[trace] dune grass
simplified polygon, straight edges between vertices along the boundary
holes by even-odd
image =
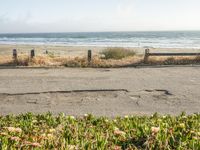
[[[100,54],[104,56],[102,57],[105,59],[122,59],[127,57],[131,57],[136,55],[136,52],[128,49],[115,47],[116,48],[108,48],[102,51]]]
[[[9,149],[47,149],[74,150],[78,149],[82,150],[86,149],[113,150],[120,150],[125,149],[129,150],[144,149],[160,150],[171,149],[192,149],[196,150],[200,148],[200,114],[195,114],[187,116],[184,113],[179,116],[161,116],[155,113],[152,117],[144,116],[131,116],[119,117],[111,119],[104,117],[96,117],[86,114],[82,117],[76,118],[73,116],[65,116],[63,113],[58,116],[53,116],[51,113],[34,115],[30,113],[13,116],[15,115],[0,116],[0,149],[4,150]]]

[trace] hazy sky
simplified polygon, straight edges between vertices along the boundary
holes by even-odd
[[[25,32],[76,32],[99,31],[118,31],[163,30],[200,30],[200,0],[0,0],[0,33]]]

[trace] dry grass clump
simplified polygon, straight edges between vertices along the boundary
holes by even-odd
[[[147,62],[147,64],[156,65],[179,65],[194,64],[200,64],[200,56],[195,56],[193,57],[189,56],[183,57],[183,56],[167,57],[158,57],[154,56],[156,57],[150,57]]]
[[[123,48],[119,48],[115,47],[117,48],[108,48],[102,51],[100,54],[103,55],[104,60],[105,59],[120,59],[128,57],[135,56],[136,54],[137,53],[133,51],[128,49]]]
[[[11,57],[6,56],[0,57],[0,65],[9,66],[61,66],[64,61],[66,58],[63,57],[63,58],[58,57],[56,58],[44,55],[38,56],[37,56],[32,59],[28,56],[24,55],[21,55],[16,58],[18,59],[14,59]]]
[[[117,60],[113,59],[107,59],[109,60],[98,58],[99,59],[94,59],[92,64],[94,68],[95,67],[99,67],[110,68],[108,67],[112,68],[121,67],[133,66],[139,64],[141,64],[143,61],[143,57],[139,56],[131,56],[133,57],[129,57]]]
[[[102,59],[101,56],[97,55],[93,56],[92,60],[89,64],[87,57],[64,57],[48,55],[43,55],[37,56],[32,59],[29,57],[25,55],[20,55],[16,60],[14,59],[10,56],[0,56],[0,65],[9,66],[24,66],[45,67],[57,67],[61,66],[70,67],[83,67],[104,68],[112,68],[123,67],[141,65],[145,64],[152,65],[177,65],[196,64],[200,64],[200,56],[192,57],[155,57],[149,57],[148,61],[144,63],[144,56],[138,55],[131,56],[120,59]]]
[[[140,61],[140,60],[142,60],[137,57],[133,57],[125,58],[120,60],[108,59],[110,60],[101,59],[100,57],[96,56],[95,56],[90,63],[87,62],[87,58],[85,57],[81,57],[69,58],[65,60],[64,65],[67,67],[85,67],[102,68],[110,68],[127,66],[131,64],[134,64]]]
[[[11,56],[0,56],[0,64],[3,65],[1,64],[8,65],[9,65],[13,63],[13,60]]]

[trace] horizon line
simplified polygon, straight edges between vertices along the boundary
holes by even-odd
[[[60,32],[10,32],[0,33],[1,34],[53,34],[58,33],[56,34],[63,33],[106,33],[119,32],[117,33],[124,32],[193,32],[191,31],[196,32],[194,31],[199,32],[200,32],[200,29],[196,30],[145,30],[129,31],[71,31],[67,32],[69,31],[65,32],[66,31]]]

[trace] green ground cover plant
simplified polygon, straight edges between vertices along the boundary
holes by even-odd
[[[84,149],[108,150],[135,149],[181,149],[200,150],[200,114],[185,115],[184,113],[178,116],[171,116],[169,115],[163,116],[156,114],[149,116],[129,116],[113,118],[100,117],[96,117],[86,114],[81,117],[67,116],[61,114],[57,116],[53,116],[51,113],[35,115],[31,113],[26,113],[28,114],[0,116],[0,149],[4,150],[25,149],[34,149],[38,150],[43,149],[65,149],[69,150]]]

